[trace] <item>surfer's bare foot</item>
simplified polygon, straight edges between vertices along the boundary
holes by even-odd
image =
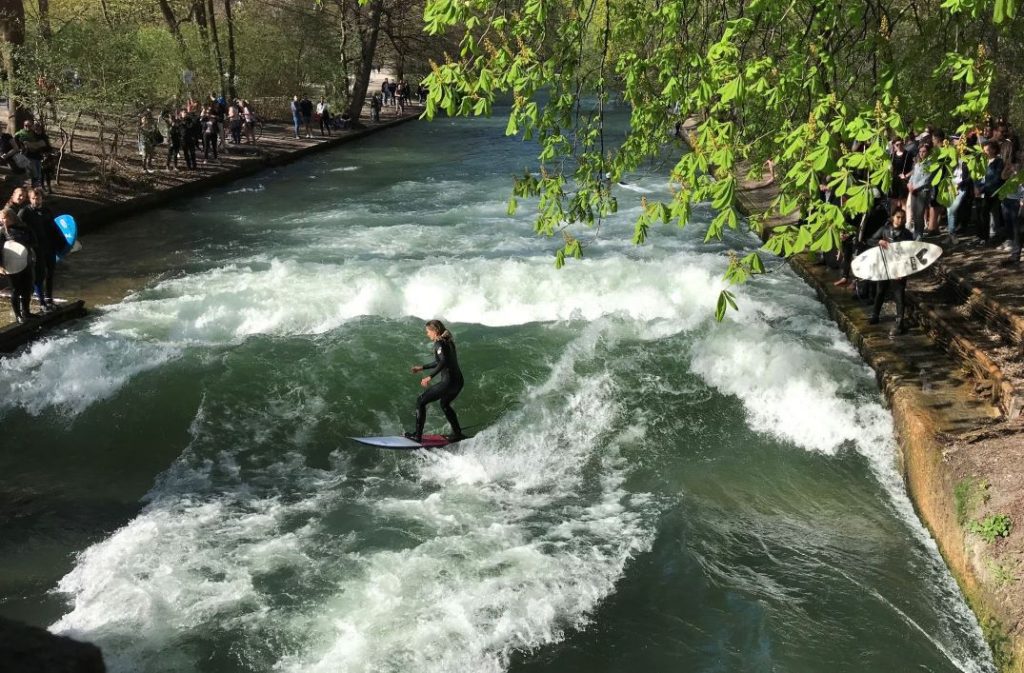
[[[422,443],[422,437],[417,435],[413,432],[409,431],[404,433],[404,437],[412,440],[418,443]]]

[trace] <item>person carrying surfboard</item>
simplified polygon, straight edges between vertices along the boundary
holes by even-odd
[[[904,320],[905,310],[905,292],[907,281],[906,277],[879,281],[872,314],[869,320],[869,324],[878,324],[882,307],[891,292],[895,301],[897,314],[896,323],[889,336],[903,335],[906,331]],[[906,228],[906,214],[904,210],[896,210],[892,214],[888,223],[876,232],[868,242],[885,250],[893,243],[915,240],[914,234]]]
[[[464,387],[464,379],[458,361],[455,343],[452,335],[440,320],[429,320],[425,326],[426,336],[431,340],[434,360],[428,364],[412,366],[411,373],[417,373],[433,370],[429,375],[422,378],[419,385],[427,389],[417,398],[416,426],[414,431],[405,433],[405,437],[419,443],[422,439],[426,416],[426,406],[437,400],[451,428],[451,434],[445,436],[451,443],[465,438],[455,411],[451,405]]]
[[[14,211],[5,207],[0,213],[0,252],[8,241],[15,241],[29,250],[29,263],[20,271],[8,274],[11,286],[11,305],[16,320],[19,324],[23,324],[35,316],[29,311],[32,291],[32,268],[31,257],[36,245],[35,237],[30,229],[26,227]]]

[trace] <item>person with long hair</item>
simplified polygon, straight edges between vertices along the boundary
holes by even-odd
[[[27,266],[19,272],[7,274],[11,287],[11,306],[17,323],[23,324],[36,316],[30,312],[30,305],[33,283],[33,260],[36,244],[35,238],[31,230],[23,223],[14,210],[5,207],[0,213],[0,251],[8,240],[19,243],[28,249],[30,258]]]
[[[455,411],[451,405],[464,387],[464,379],[458,361],[456,347],[452,334],[440,320],[429,320],[425,326],[425,333],[432,343],[434,360],[424,365],[416,365],[411,368],[412,373],[431,372],[420,380],[420,385],[427,389],[417,398],[416,425],[414,432],[405,432],[405,437],[421,443],[426,417],[426,406],[437,400],[451,428],[451,434],[445,436],[451,443],[465,438]]]

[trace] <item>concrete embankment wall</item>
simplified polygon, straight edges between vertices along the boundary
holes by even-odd
[[[959,522],[954,494],[964,475],[959,473],[956,461],[948,459],[956,437],[978,431],[998,421],[999,413],[995,407],[975,394],[972,381],[923,333],[912,333],[897,340],[887,337],[887,330],[868,325],[864,308],[846,292],[834,288],[825,267],[817,266],[808,256],[791,259],[791,266],[815,291],[831,316],[875,372],[881,389],[891,409],[899,450],[900,470],[915,510],[934,538],[946,563],[976,615],[1000,669],[1006,673],[1024,673],[1024,643],[1008,635],[1012,615],[1007,612],[999,597],[977,572],[977,565]]]
[[[955,490],[970,473],[965,471],[963,456],[965,442],[1005,423],[997,406],[978,394],[968,372],[921,328],[912,329],[909,334],[896,338],[889,338],[890,324],[870,325],[864,305],[846,289],[832,286],[838,276],[806,254],[790,259],[791,266],[815,291],[829,313],[876,374],[881,389],[891,409],[900,453],[900,470],[917,513],[934,538],[941,553],[979,621],[998,668],[1005,673],[1024,673],[1024,643],[1014,607],[1008,603],[998,583],[983,575],[985,562],[958,519]],[[740,194],[740,205],[747,215],[764,212],[774,190],[763,185]],[[910,302],[910,317],[915,303]]]

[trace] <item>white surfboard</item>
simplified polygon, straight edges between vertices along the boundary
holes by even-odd
[[[29,256],[27,248],[21,244],[15,241],[7,241],[3,247],[2,256],[2,265],[0,265],[0,272],[9,275],[16,274],[24,270],[28,263]]]
[[[401,449],[405,450],[427,448],[439,448],[456,443],[449,441],[446,436],[435,434],[424,434],[420,442],[401,436],[352,437],[351,439],[362,444],[387,449]]]
[[[890,244],[887,249],[873,247],[859,254],[852,260],[851,267],[855,276],[863,280],[879,281],[903,278],[919,273],[935,263],[942,255],[942,248],[936,244],[914,241],[905,241]]]

